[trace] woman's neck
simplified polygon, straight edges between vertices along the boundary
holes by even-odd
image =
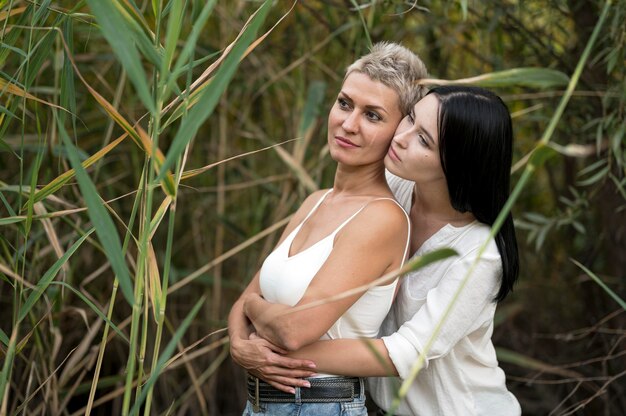
[[[429,186],[414,186],[413,199],[409,215],[411,220],[411,252],[414,253],[432,236],[448,224],[458,227],[465,226],[476,219],[471,212],[461,213],[453,208],[450,200],[447,187],[444,180],[443,186],[436,184],[432,184]]]
[[[382,161],[380,164],[356,167],[339,164],[336,171],[333,187],[333,192],[336,196],[338,194],[353,195],[377,195],[383,193],[390,193],[386,180]]]
[[[460,226],[465,225],[475,220],[474,215],[470,212],[463,213],[453,208],[448,191],[447,186],[435,183],[429,186],[419,185],[415,184],[411,212],[416,220],[426,221],[435,224]]]

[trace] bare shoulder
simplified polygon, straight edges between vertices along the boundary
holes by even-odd
[[[372,201],[365,206],[362,212],[364,218],[373,223],[378,224],[383,227],[394,226],[399,226],[402,228],[406,228],[409,220],[405,210],[394,200],[386,198]]]
[[[346,227],[346,232],[353,236],[358,236],[360,241],[368,241],[372,243],[388,244],[391,241],[398,241],[403,244],[406,240],[407,234],[410,228],[410,223],[407,215],[403,209],[394,201],[390,199],[379,199],[369,202],[363,209]]]

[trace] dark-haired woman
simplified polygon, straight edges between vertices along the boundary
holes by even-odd
[[[512,155],[512,131],[510,113],[500,98],[487,90],[471,87],[440,87],[431,90],[399,125],[385,160],[390,185],[397,199],[409,213],[412,222],[411,251],[415,257],[443,247],[452,247],[459,255],[432,264],[405,276],[391,310],[381,329],[382,338],[366,343],[356,340],[321,341],[291,353],[292,357],[311,359],[317,364],[317,371],[360,376],[397,376],[406,380],[420,354],[424,354],[424,364],[395,415],[496,416],[515,416],[521,413],[517,399],[506,389],[504,372],[499,368],[491,338],[496,304],[510,292],[518,274],[518,258],[514,227],[510,214],[495,239],[490,239],[490,228],[509,196],[509,180]],[[397,381],[388,377],[370,379],[370,394],[382,410],[388,411],[397,392]],[[280,383],[297,385],[297,379],[288,380],[283,377]],[[266,370],[270,379],[272,365],[268,363]],[[378,358],[372,352],[372,347],[377,351]],[[439,326],[439,333],[431,339]],[[479,253],[486,242],[486,249]]]

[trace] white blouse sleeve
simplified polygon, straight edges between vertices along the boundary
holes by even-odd
[[[495,309],[494,298],[499,288],[501,272],[501,263],[500,256],[487,249],[476,265],[472,274],[456,300],[454,300],[455,293],[462,283],[468,271],[476,258],[478,246],[461,258],[457,258],[447,269],[437,285],[428,291],[424,305],[392,335],[382,338],[393,362],[401,378],[407,378],[420,353],[425,349],[438,326],[449,304],[454,303],[450,312],[441,327],[425,356],[424,367],[428,366],[428,361],[444,356],[463,338],[476,329],[484,324],[486,320],[492,320]]]

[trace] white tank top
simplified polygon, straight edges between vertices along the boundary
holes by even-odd
[[[292,242],[302,226],[333,189],[329,189],[320,199],[306,217],[265,260],[260,271],[260,284],[261,292],[266,301],[294,306],[300,301],[312,279],[317,273],[332,251],[335,235],[362,210],[364,206],[342,223],[329,235],[299,253],[289,256],[290,249]],[[397,283],[396,278],[391,284],[373,287],[368,290],[337,320],[321,339],[356,338],[372,338],[376,337],[383,320],[391,307]],[[402,263],[404,263],[409,244],[409,234],[408,232]],[[403,211],[410,225],[408,215]],[[388,199],[398,203],[390,198],[379,198]]]

